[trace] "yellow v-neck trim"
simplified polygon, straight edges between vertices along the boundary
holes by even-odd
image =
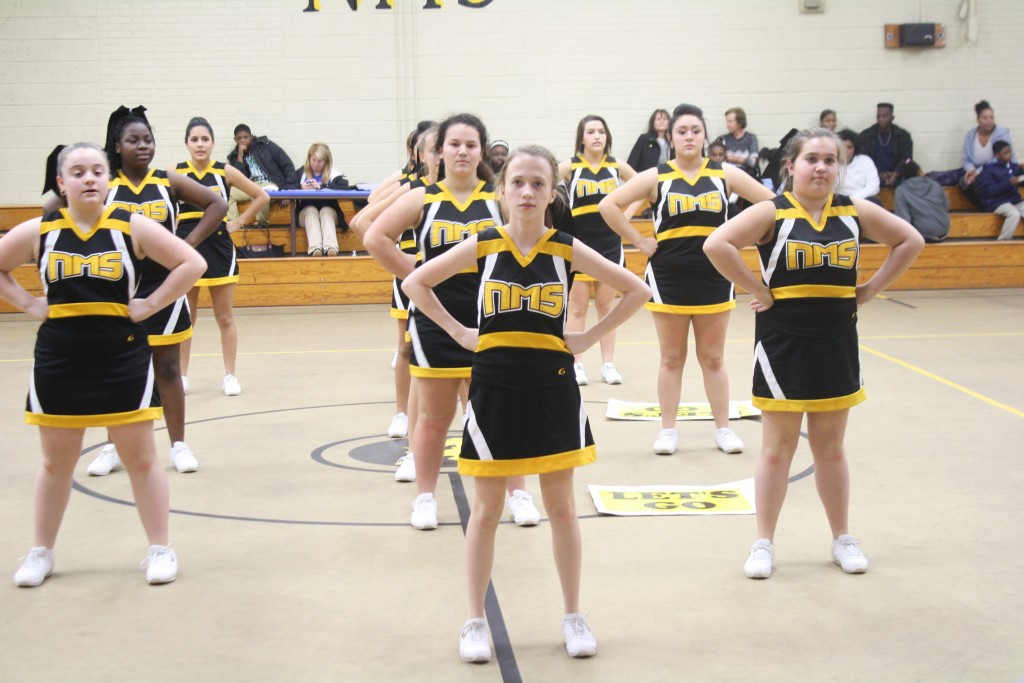
[[[685,181],[692,186],[699,180],[703,173],[705,171],[710,160],[708,157],[705,157],[702,164],[695,175],[691,178],[676,164],[674,160],[668,160],[667,164],[675,170],[681,177]]]
[[[122,170],[118,170],[118,178],[123,181],[123,184],[129,188],[136,195],[140,194],[145,186],[149,183],[150,179],[154,176],[156,169],[151,168],[144,178],[142,180],[138,186],[134,185],[127,177]]]
[[[71,217],[67,208],[61,208],[60,212],[63,218],[77,236],[84,242],[89,240],[96,232],[99,226],[107,220],[111,214],[117,207],[111,206],[105,208],[97,220],[91,225],[87,231],[82,231],[75,220]]]
[[[518,246],[507,231],[505,226],[496,226],[496,228],[509,246],[509,250],[521,267],[527,267],[541,251],[544,246],[552,237],[556,232],[554,228],[549,228],[538,240],[528,253],[523,255]]]
[[[187,169],[194,174],[197,179],[200,180],[205,177],[205,175],[213,171],[215,162],[211,160],[211,161],[205,169],[201,171],[196,168],[191,159],[186,162]]]
[[[591,165],[590,163],[583,154],[578,154],[577,157],[593,174],[597,175],[603,167],[604,169],[607,159],[607,154],[604,154],[596,166]]]
[[[460,212],[466,210],[475,200],[479,198],[478,195],[486,182],[481,180],[475,188],[470,194],[464,203],[459,201],[443,181],[437,182],[437,186],[448,201],[454,205]]]
[[[819,221],[815,222],[808,211],[795,197],[791,192],[785,192],[784,195],[791,203],[797,211],[809,224],[815,231],[822,232],[824,229],[832,208],[833,193],[829,193],[827,200],[822,209]]]

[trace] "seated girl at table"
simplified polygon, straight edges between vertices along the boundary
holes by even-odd
[[[325,199],[301,199],[297,205],[298,224],[306,230],[308,245],[307,250],[308,256],[338,256],[338,244],[336,228],[339,224],[342,229],[348,228],[337,200],[324,198]],[[304,167],[295,171],[300,178],[300,188],[304,190],[349,190],[349,182],[334,165],[330,149],[325,143],[315,143],[309,148]]]

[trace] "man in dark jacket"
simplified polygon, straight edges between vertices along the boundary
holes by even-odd
[[[294,164],[282,148],[264,136],[254,137],[246,124],[239,124],[234,130],[234,138],[236,145],[229,155],[227,162],[265,190],[294,189],[298,187]],[[242,201],[251,201],[251,197],[235,187],[231,187],[227,220],[232,220],[238,217],[237,202]],[[259,214],[256,219],[257,225],[266,226],[269,221],[269,203]]]
[[[913,158],[913,141],[909,132],[893,124],[894,118],[894,107],[890,102],[877,104],[876,115],[876,124],[860,132],[861,144],[861,151],[874,161],[883,187],[894,187],[899,181],[898,165]]]
[[[1012,238],[1024,214],[1024,201],[1021,196],[1020,189],[1024,180],[1024,169],[1012,161],[1013,153],[1012,147],[1005,141],[996,141],[992,146],[994,158],[982,168],[974,182],[984,210],[993,212],[1004,218],[1004,222],[998,240],[1008,240]]]

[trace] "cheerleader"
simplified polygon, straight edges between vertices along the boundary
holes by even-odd
[[[156,151],[152,129],[144,116],[122,108],[112,114],[108,127],[108,156],[114,174],[106,200],[107,205],[146,215],[160,222],[173,236],[176,230],[178,198],[195,206],[202,217],[185,242],[194,247],[204,240],[222,223],[227,207],[226,201],[198,183],[175,172],[149,168]],[[185,405],[181,366],[181,343],[192,336],[191,320],[187,298],[183,296],[165,309],[148,318],[145,323],[153,356],[156,385],[160,395],[167,431],[171,444],[170,458],[178,472],[196,472],[199,463],[185,441]],[[147,296],[160,285],[168,273],[158,262],[144,261],[139,276],[139,297]],[[103,476],[122,467],[115,444],[108,444],[87,468],[90,475]]]
[[[799,132],[787,144],[785,170],[790,179],[783,195],[749,208],[709,236],[703,248],[717,269],[754,296],[749,306],[756,314],[753,387],[754,405],[762,410],[762,447],[755,472],[758,535],[743,569],[749,578],[768,578],[773,570],[775,530],[786,493],[790,466],[800,437],[804,413],[807,417],[806,433],[813,457],[816,483],[832,532],[831,557],[845,573],[864,573],[869,563],[848,528],[849,476],[843,442],[850,408],[864,400],[856,326],[858,309],[888,287],[911,265],[925,242],[910,224],[867,200],[831,193],[845,156],[838,136],[820,127]],[[867,282],[858,285],[857,265],[861,236],[891,248],[885,262]],[[741,248],[756,244],[761,261],[761,278],[750,271],[740,256]]]
[[[34,491],[34,544],[13,578],[16,586],[38,586],[54,572],[54,546],[70,496],[75,467],[82,451],[85,427],[106,426],[128,472],[137,510],[149,542],[146,578],[151,585],[175,580],[178,561],[168,539],[168,489],[166,475],[157,460],[152,421],[161,417],[160,398],[153,389],[154,367],[143,321],[175,304],[206,268],[200,255],[152,219],[104,203],[110,182],[107,156],[95,145],[80,142],[65,148],[59,156],[57,183],[68,207],[18,225],[0,240],[0,297],[41,322],[35,348],[31,382],[26,408],[26,423],[39,425],[43,456]],[[10,272],[27,261],[37,262],[45,296],[35,298],[16,283]],[[158,262],[168,273],[145,297],[135,298],[140,268],[149,259]]]
[[[198,320],[198,298],[201,287],[208,287],[215,319],[219,328],[225,375],[222,380],[222,392],[228,396],[240,396],[241,386],[236,374],[237,344],[237,329],[233,314],[234,287],[240,279],[236,249],[230,234],[252,223],[270,200],[266,191],[230,164],[213,161],[212,155],[215,145],[213,128],[205,118],[193,117],[186,126],[185,143],[191,159],[176,166],[176,173],[204,185],[213,195],[229,199],[231,187],[236,187],[253,199],[244,213],[234,220],[222,222],[211,236],[195,245],[208,264],[207,270],[187,295],[193,330]],[[188,242],[203,214],[193,205],[181,203],[177,235]],[[190,362],[191,340],[190,336],[181,343],[181,373],[184,392],[189,392],[188,370]]]
[[[580,120],[577,130],[574,157],[559,165],[560,178],[567,184],[568,196],[576,237],[614,263],[621,266],[625,263],[621,237],[609,228],[598,211],[600,201],[623,182],[635,176],[635,171],[627,164],[617,161],[611,155],[612,137],[604,118],[594,115],[589,115]],[[593,284],[598,318],[604,317],[613,307],[617,292],[585,275],[579,275],[571,285],[567,331],[574,332],[584,329]],[[615,330],[600,342],[602,358],[601,377],[604,382],[611,385],[621,384],[622,378],[614,365]],[[582,357],[577,355],[573,370],[580,386],[588,384]]]
[[[411,377],[409,370],[411,343],[407,338],[408,298],[401,289],[401,280],[396,277],[393,281],[391,315],[397,322],[397,342],[393,364],[397,411],[387,429],[387,435],[392,438],[407,438],[411,432],[415,409],[410,404],[411,396]],[[435,125],[422,132],[413,152],[414,164],[422,174],[410,181],[402,183],[392,192],[369,205],[353,218],[351,225],[353,230],[362,238],[373,221],[398,199],[411,189],[427,187],[437,182],[440,158],[436,151],[437,126]],[[416,478],[414,460],[410,453],[399,458],[395,479],[400,482],[413,482]],[[416,253],[416,243],[414,226],[409,226],[396,243],[395,247],[414,258]]]
[[[364,243],[371,255],[398,278],[404,280],[416,267],[436,258],[480,230],[502,222],[490,180],[490,168],[482,161],[487,142],[485,126],[476,116],[460,114],[448,118],[438,126],[436,151],[441,155],[440,181],[433,185],[409,190],[380,215],[369,228]],[[445,440],[454,416],[460,386],[470,375],[472,356],[424,313],[414,308],[409,314],[408,329],[412,347],[410,373],[414,379],[417,413],[410,441],[415,463],[417,496],[413,503],[411,525],[419,529],[437,528],[437,503],[434,494],[441,467]],[[465,324],[471,324],[475,317],[475,296],[479,278],[475,272],[466,272],[446,282],[438,290],[438,295]],[[394,248],[410,225],[416,226],[417,257]]]
[[[681,392],[682,371],[688,352],[688,332],[692,326],[696,344],[696,355],[702,371],[705,390],[716,425],[715,443],[724,453],[741,453],[744,444],[729,427],[729,386],[724,361],[725,339],[731,310],[735,307],[733,286],[713,268],[702,250],[704,239],[725,221],[729,195],[734,192],[753,202],[772,198],[771,192],[739,168],[727,163],[712,162],[704,156],[706,125],[700,108],[685,104],[676,107],[669,127],[675,156],[671,161],[639,174],[600,202],[600,213],[615,231],[634,245],[650,260],[644,274],[654,294],[645,307],[652,312],[660,347],[658,391],[662,428],[653,446],[655,454],[670,455],[677,450],[678,433],[675,427]],[[643,238],[621,212],[633,202],[648,199],[654,209],[655,237]]]
[[[501,518],[507,476],[539,474],[545,508],[551,522],[553,554],[563,593],[562,633],[566,649],[572,658],[596,655],[597,642],[580,609],[581,542],[573,488],[573,468],[596,461],[596,451],[580,393],[573,374],[573,357],[606,336],[611,329],[628,319],[651,293],[637,277],[566,233],[547,227],[544,214],[556,198],[560,172],[552,153],[541,147],[523,147],[511,154],[496,183],[510,214],[509,225],[487,227],[416,269],[402,285],[417,307],[473,356],[470,394],[458,467],[460,474],[474,476],[474,498],[466,536],[469,605],[468,618],[460,634],[460,658],[466,662],[486,662],[492,657],[484,614],[484,600],[492,569],[496,529]],[[622,294],[621,300],[588,331],[564,331],[570,271],[586,273]],[[468,271],[478,271],[477,316],[467,322],[442,296],[445,285]]]

